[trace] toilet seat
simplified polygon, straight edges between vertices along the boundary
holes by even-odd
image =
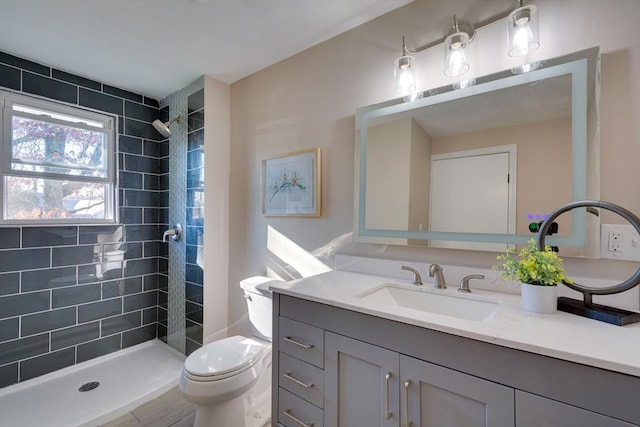
[[[231,377],[249,369],[262,357],[264,350],[264,345],[254,339],[241,336],[232,336],[206,345],[196,350],[185,359],[184,372],[187,377],[195,381],[215,381]]]

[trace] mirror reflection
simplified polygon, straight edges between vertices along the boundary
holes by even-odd
[[[502,251],[509,244],[522,243],[534,235],[530,230],[553,210],[566,203],[587,198],[588,161],[597,157],[597,107],[594,95],[597,48],[547,62],[537,70],[526,74],[501,73],[480,79],[476,85],[462,90],[441,87],[415,103],[390,102],[358,110],[356,140],[356,188],[360,190],[356,207],[356,228],[359,241],[451,248]],[[598,221],[596,217],[587,218],[584,211],[558,218],[558,245],[574,246],[572,255],[586,255],[588,222]]]

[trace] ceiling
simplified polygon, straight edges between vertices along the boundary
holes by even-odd
[[[231,83],[401,6],[414,0],[18,0],[0,0],[0,50],[24,58],[117,87],[159,99],[187,85],[205,73],[225,83]]]

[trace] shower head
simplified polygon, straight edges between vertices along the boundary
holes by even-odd
[[[163,136],[167,138],[171,136],[170,126],[173,122],[177,122],[179,125],[181,122],[181,115],[178,115],[178,116],[171,120],[167,122],[163,123],[161,120],[157,119],[156,120],[152,122],[153,127]]]

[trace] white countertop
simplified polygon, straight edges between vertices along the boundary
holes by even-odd
[[[372,302],[355,297],[385,283],[391,283],[412,286],[408,280],[343,271],[332,271],[311,277],[270,285],[271,290],[279,293],[375,316],[507,347],[526,351],[640,377],[640,323],[618,326],[562,312],[551,314],[538,314],[521,310],[519,295],[476,289],[470,294],[481,298],[492,298],[500,300],[499,308],[491,318],[480,321],[467,320],[413,309],[403,308]],[[454,285],[445,290],[433,290],[435,292],[459,296]],[[432,290],[432,285],[424,284],[425,290]]]

